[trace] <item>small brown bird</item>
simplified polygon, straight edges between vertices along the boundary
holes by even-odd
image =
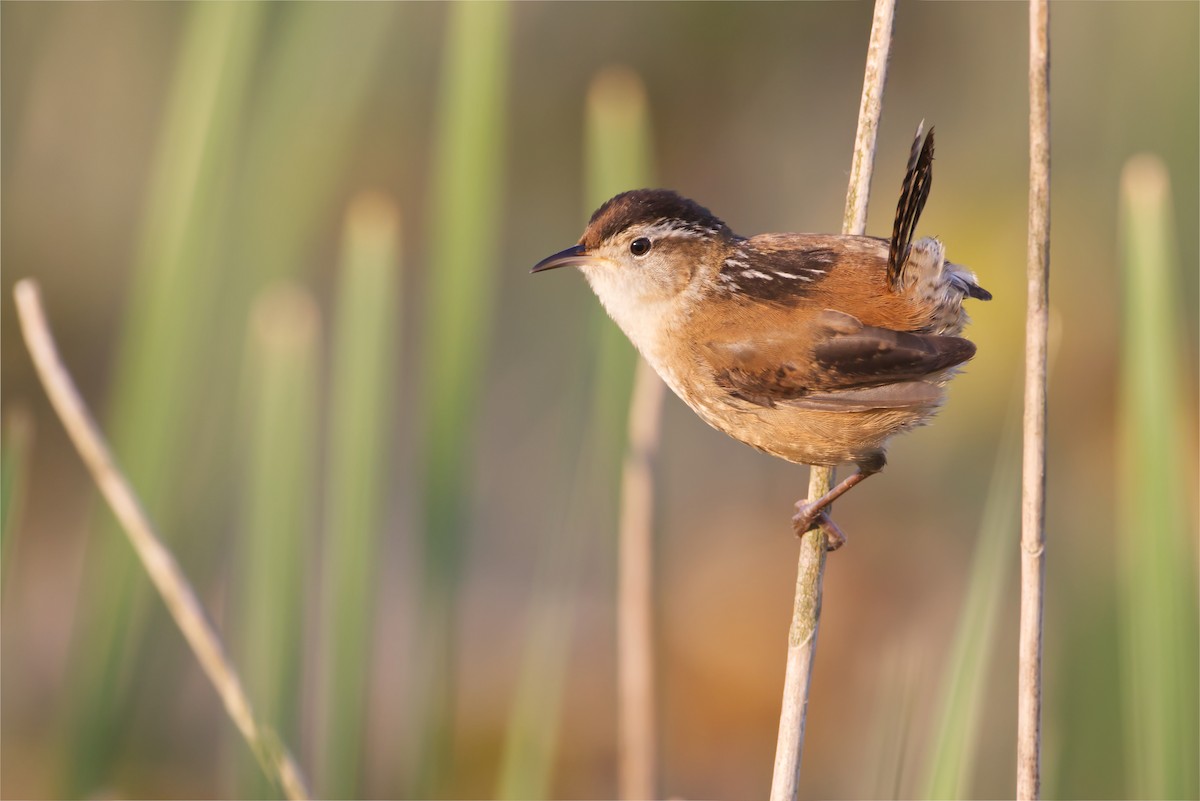
[[[932,128],[922,142],[919,128],[903,183],[891,240],[864,236],[783,233],[741,237],[701,205],[668,190],[634,190],[617,195],[596,210],[578,244],[537,263],[532,273],[573,264],[580,269],[611,317],[674,392],[708,424],[753,447],[792,462],[828,466],[853,461],[859,469],[819,500],[798,503],[794,524],[799,535],[821,521],[834,548],[845,540],[823,511],[834,500],[885,465],[885,445],[891,436],[928,422],[944,399],[946,383],[975,352],[975,345],[959,335],[968,319],[961,306],[964,298],[991,299],[970,271],[946,260],[944,246],[935,238],[911,239],[930,190],[934,142]]]

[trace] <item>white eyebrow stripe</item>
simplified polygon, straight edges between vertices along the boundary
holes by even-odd
[[[673,237],[685,239],[705,239],[716,235],[720,229],[709,226],[705,226],[673,219],[662,219],[641,228],[640,235],[651,237]]]

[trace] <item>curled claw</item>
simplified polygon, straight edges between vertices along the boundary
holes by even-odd
[[[806,532],[814,527],[820,527],[825,534],[825,547],[827,552],[835,551],[843,546],[846,542],[846,537],[838,526],[832,520],[823,506],[803,500],[796,503],[797,514],[792,519],[796,536],[800,537]]]

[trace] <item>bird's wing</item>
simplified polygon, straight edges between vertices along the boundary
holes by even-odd
[[[738,399],[769,408],[780,404],[816,409],[851,411],[888,408],[909,408],[934,404],[941,395],[938,385],[925,380],[972,357],[976,347],[968,340],[957,337],[909,333],[865,325],[854,316],[826,309],[818,314],[815,326],[795,335],[775,331],[771,337],[746,336],[731,340],[709,342],[702,347],[708,351],[717,384]]]
[[[737,241],[731,248],[717,276],[721,288],[749,302],[767,303],[776,306],[795,306],[821,296],[831,283],[858,282],[875,294],[886,292],[886,271],[889,245],[887,240],[871,237],[787,233],[783,234],[763,234]]]

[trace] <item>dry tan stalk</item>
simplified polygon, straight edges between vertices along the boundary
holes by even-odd
[[[121,525],[170,612],[217,691],[228,714],[271,779],[279,784],[289,799],[305,799],[309,797],[304,778],[290,754],[269,729],[258,725],[241,683],[217,635],[210,624],[195,593],[174,558],[155,533],[147,515],[114,460],[108,446],[60,358],[43,309],[37,284],[27,278],[16,283],[14,294],[22,331],[38,375],[52,404],[86,466]]]
[[[1029,227],[1028,231],[1025,402],[1023,440],[1020,621],[1019,626],[1018,684],[1017,799],[1027,800],[1040,798],[1041,682],[1042,624],[1044,575],[1045,449],[1047,395],[1047,363],[1050,178],[1049,103],[1049,29],[1047,0],[1030,0],[1030,132]]]
[[[652,367],[638,358],[629,417],[629,447],[623,465],[618,555],[620,563],[618,596],[619,790],[621,799],[651,799],[656,797],[656,739],[653,643],[653,470],[658,451],[661,411],[665,386]]]
[[[818,633],[826,550],[824,531],[819,526],[803,534],[800,548],[797,585],[789,641],[783,700],[770,797],[771,801],[794,801],[798,795],[802,751],[808,698]],[[894,21],[894,0],[876,0],[864,77],[864,82],[843,226],[844,234],[864,234],[877,134]],[[833,469],[813,466],[807,498],[820,498],[831,489],[834,473]]]

